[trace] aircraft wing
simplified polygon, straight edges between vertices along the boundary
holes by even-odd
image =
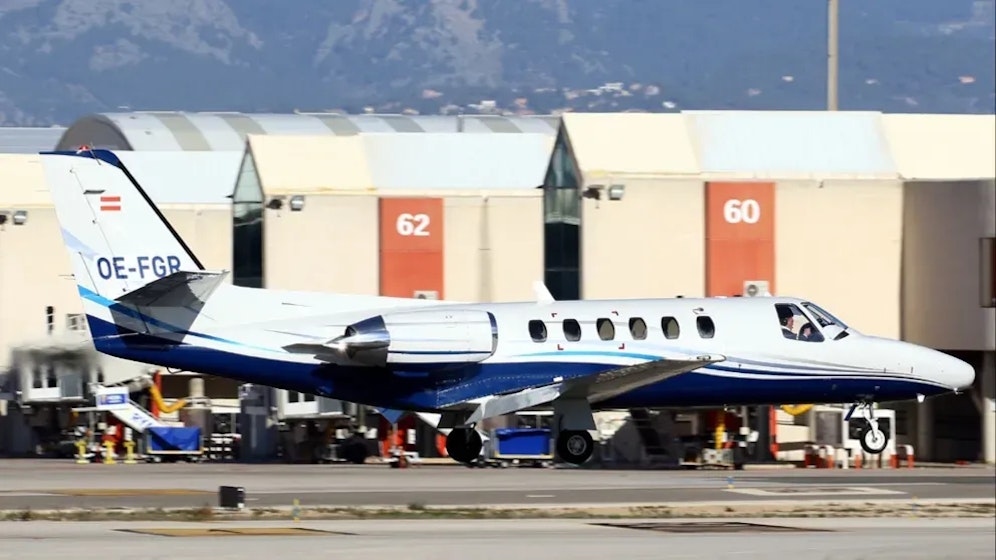
[[[468,422],[475,423],[487,418],[495,417],[550,403],[559,398],[576,399],[584,399],[593,404],[641,387],[651,384],[715,363],[726,360],[725,356],[716,354],[663,359],[617,368],[586,376],[566,380],[551,384],[502,395],[492,396],[477,404]],[[468,403],[463,403],[453,408],[465,408]]]

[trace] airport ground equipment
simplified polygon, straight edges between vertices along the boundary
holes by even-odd
[[[148,429],[146,435],[146,454],[149,460],[158,462],[168,458],[172,460],[183,458],[189,461],[201,458],[204,454],[204,448],[201,435],[201,429],[197,427],[156,426]]]
[[[136,432],[143,433],[148,429],[154,427],[163,427],[167,425],[132,400],[127,386],[120,386],[106,387],[97,385],[94,390],[96,410],[110,412],[122,422]]]
[[[554,458],[553,440],[552,431],[548,428],[499,428],[492,431],[483,461],[490,464],[495,463],[499,466],[508,466],[512,464],[529,464],[539,466],[544,466],[553,462]]]

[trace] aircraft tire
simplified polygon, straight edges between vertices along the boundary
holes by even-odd
[[[873,430],[869,427],[864,430],[861,434],[860,441],[862,447],[865,452],[872,455],[876,455],[880,454],[886,449],[888,442],[888,434],[880,429]]]
[[[587,430],[565,430],[558,434],[556,444],[557,452],[561,459],[568,463],[576,465],[580,465],[586,462],[592,455],[594,451],[594,444],[593,439]]]
[[[354,464],[364,464],[368,455],[367,446],[363,439],[353,436],[345,441],[341,447],[342,458],[348,462]]]
[[[459,462],[467,464],[471,463],[479,457],[483,444],[482,438],[478,432],[471,428],[453,428],[447,436],[446,441],[446,449],[448,456]]]

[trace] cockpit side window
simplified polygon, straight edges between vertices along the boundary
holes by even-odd
[[[821,332],[797,306],[793,304],[776,304],[775,308],[783,336],[788,339],[795,340],[813,342],[822,342],[824,338]]]

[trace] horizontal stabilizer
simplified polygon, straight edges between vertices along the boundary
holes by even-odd
[[[196,304],[203,304],[224,280],[229,273],[225,271],[213,272],[207,271],[178,271],[161,278],[116,299],[117,302],[138,307],[190,307]]]

